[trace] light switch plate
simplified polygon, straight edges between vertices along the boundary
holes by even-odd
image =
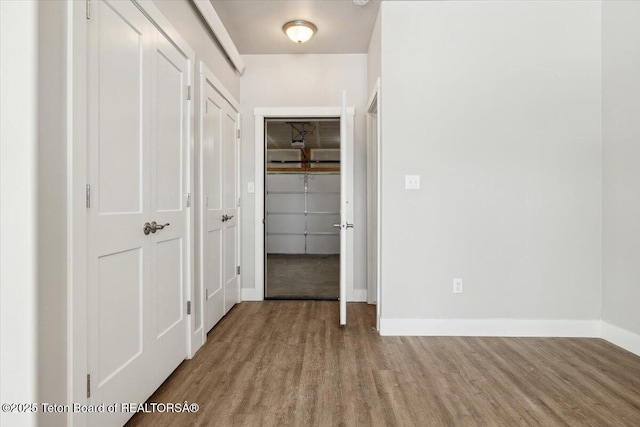
[[[247,186],[247,190],[249,194],[251,194],[255,192],[255,186],[254,182],[248,182]]]
[[[420,175],[405,175],[405,189],[415,190],[416,189],[420,189]]]

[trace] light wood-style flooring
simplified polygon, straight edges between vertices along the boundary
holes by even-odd
[[[201,406],[196,414],[136,414],[127,425],[134,426],[426,426],[508,426],[531,425],[554,426],[640,426],[640,358],[601,339],[533,338],[396,337],[380,337],[374,329],[375,307],[364,304],[349,304],[347,328],[338,327],[338,303],[325,301],[268,301],[239,303],[212,331],[206,343],[192,360],[185,361],[148,401],[153,402],[195,402]]]

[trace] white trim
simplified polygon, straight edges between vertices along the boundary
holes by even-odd
[[[601,323],[601,338],[613,344],[637,355],[640,356],[640,335],[603,321]]]
[[[221,46],[236,69],[241,74],[244,72],[245,65],[234,43],[217,13],[209,0],[192,0],[194,4],[217,39]]]
[[[376,184],[377,202],[375,207],[377,220],[376,229],[376,249],[375,258],[376,280],[375,287],[376,297],[375,301],[376,307],[376,329],[380,331],[380,322],[382,306],[381,288],[382,284],[381,276],[382,254],[381,238],[382,232],[381,224],[382,212],[382,181],[381,177],[382,173],[381,162],[382,158],[381,153],[382,147],[381,140],[382,136],[381,127],[381,79],[377,78],[375,86],[369,98],[367,113],[369,114],[375,111],[376,117],[376,139],[375,143],[376,169]],[[372,295],[369,295],[370,300],[367,302],[371,303]],[[368,265],[367,272],[371,271]],[[369,139],[371,134],[369,131],[368,137]],[[370,285],[367,283],[368,290]]]
[[[586,337],[593,338],[600,337],[600,320],[542,320],[520,319],[395,319],[380,318],[380,335],[385,336],[484,336],[507,337]]]
[[[145,15],[154,23],[157,28],[184,56],[192,61],[192,63],[195,63],[195,52],[170,23],[157,7],[152,0],[131,0],[143,13]]]
[[[264,117],[271,118],[286,117],[340,117],[343,109],[339,107],[261,107],[254,108],[255,174],[255,210],[254,214],[255,222],[254,281],[254,288],[247,288],[247,295],[251,295],[248,289],[252,290],[253,301],[264,301],[264,225],[263,221],[264,215],[264,142]],[[347,285],[347,300],[351,301],[353,297],[353,282]],[[355,121],[355,107],[348,107],[345,113]],[[244,301],[245,290],[244,288],[242,293]]]
[[[256,295],[255,288],[242,288],[241,291],[241,297],[242,301],[260,301],[264,299],[262,298],[257,298]]]
[[[367,297],[368,293],[367,289],[354,289],[352,298],[349,302],[367,302]]]
[[[240,112],[240,103],[235,99],[231,93],[214,74],[201,60],[199,69],[200,73],[205,76],[207,80],[211,83],[215,90],[224,98],[229,102],[236,112]]]

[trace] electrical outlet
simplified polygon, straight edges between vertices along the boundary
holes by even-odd
[[[453,293],[463,293],[463,279],[461,278],[454,278],[453,281]]]
[[[405,189],[410,189],[415,190],[420,189],[420,175],[405,175]]]
[[[255,193],[255,183],[253,182],[248,182],[247,187],[248,193],[250,194]]]

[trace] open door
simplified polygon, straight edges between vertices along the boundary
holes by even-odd
[[[347,125],[346,91],[342,92],[342,104],[340,120],[340,158],[341,162],[340,187],[340,222],[339,226],[340,230],[340,292],[339,296],[340,312],[340,326],[346,325],[347,317],[347,312],[346,308],[347,300],[347,265],[348,260],[347,245],[347,235],[348,229],[353,227],[353,224],[348,223],[348,180],[347,180],[349,164],[348,160]]]

